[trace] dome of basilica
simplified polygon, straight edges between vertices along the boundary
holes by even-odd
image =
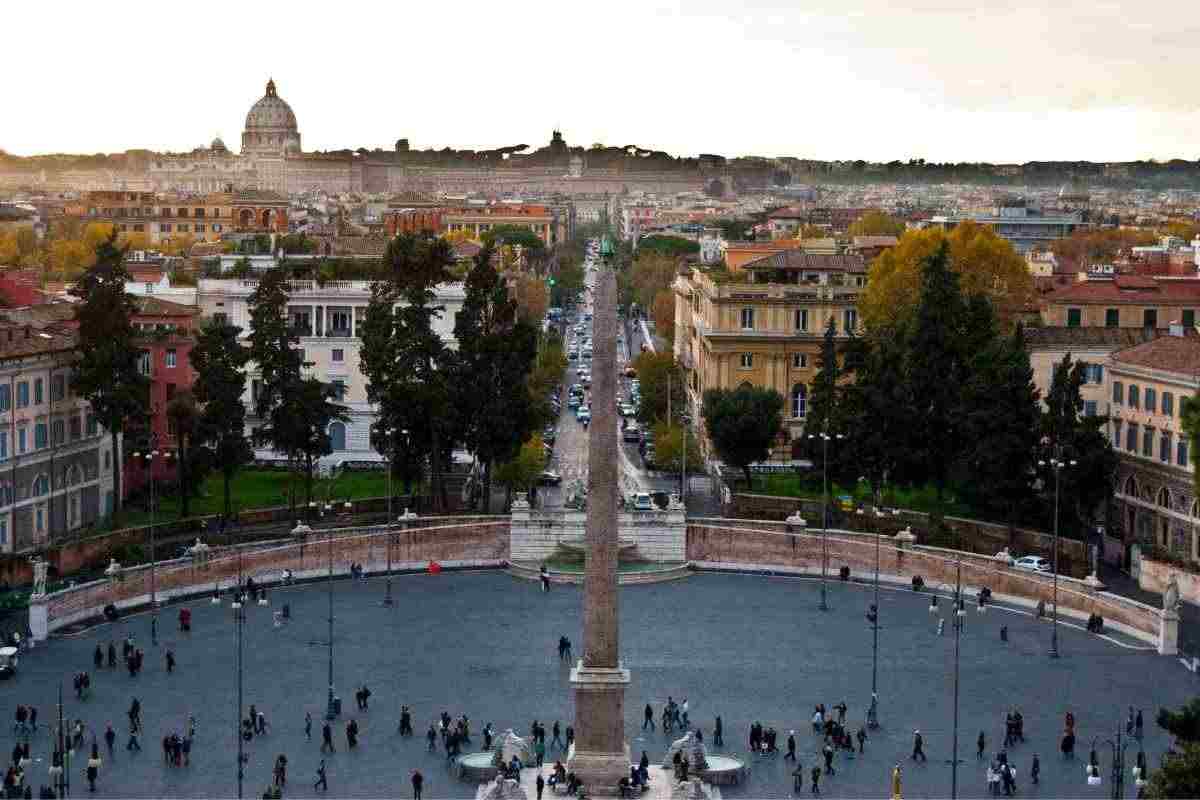
[[[243,135],[243,152],[279,152],[283,150],[299,150],[300,139],[296,117],[288,103],[278,96],[273,80],[269,80],[266,86],[265,94],[252,106],[247,115]]]

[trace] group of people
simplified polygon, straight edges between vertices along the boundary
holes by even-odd
[[[164,736],[162,742],[164,761],[168,766],[179,767],[190,766],[190,754],[192,746],[192,738],[189,734],[181,736],[178,732],[173,732]]]
[[[248,715],[241,721],[242,735],[243,740],[248,741],[252,740],[256,735],[261,736],[265,735],[268,731],[269,726],[265,717],[265,713],[256,708],[256,704],[250,704]]]
[[[672,696],[668,696],[668,700],[663,708],[661,716],[661,725],[664,733],[670,733],[673,729],[686,730],[690,727],[689,718],[689,705],[686,696],[681,704],[676,703]],[[652,730],[656,730],[653,707],[649,703],[645,706],[644,715],[643,731],[648,727]]]

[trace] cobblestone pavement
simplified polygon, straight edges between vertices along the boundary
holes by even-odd
[[[335,729],[338,752],[329,757],[330,797],[410,797],[409,771],[418,767],[426,776],[426,797],[472,797],[475,790],[444,769],[442,755],[427,753],[421,734],[440,711],[469,714],[475,732],[487,721],[525,733],[532,719],[567,722],[572,716],[567,664],[558,662],[554,648],[561,633],[581,642],[578,589],[557,586],[548,594],[500,573],[404,576],[394,579],[395,608],[380,607],[384,580],[335,583],[335,682],[345,710]],[[700,575],[681,582],[623,588],[620,597],[624,661],[634,676],[626,698],[627,735],[634,754],[660,760],[671,737],[639,729],[647,701],[659,712],[668,695],[689,700],[692,718],[711,740],[713,715],[723,715],[727,750],[744,754],[747,727],[754,720],[797,734],[802,765],[813,766],[817,744],[808,724],[814,703],[846,701],[852,726],[861,724],[871,688],[871,636],[862,614],[871,597],[864,587],[830,584],[830,612],[817,612],[817,582],[733,575]],[[236,791],[234,638],[230,609],[195,602],[192,633],[176,632],[176,607],[162,610],[160,647],[150,645],[148,616],[136,616],[40,647],[23,657],[19,675],[2,685],[7,714],[20,702],[36,704],[42,727],[33,742],[32,784],[44,783],[50,742],[44,724],[54,715],[59,680],[64,684],[67,718],[84,718],[92,737],[110,720],[119,733],[116,753],[104,761],[97,797],[229,797]],[[1063,797],[1108,796],[1109,749],[1099,744],[1104,788],[1085,787],[1083,765],[1093,736],[1109,737],[1130,703],[1146,710],[1146,752],[1153,765],[1168,743],[1151,721],[1159,706],[1180,704],[1196,691],[1196,679],[1174,659],[1123,648],[1071,628],[1061,631],[1062,660],[1047,660],[1049,625],[999,608],[981,617],[971,611],[962,641],[959,787],[961,796],[984,796],[984,766],[976,761],[974,741],[983,728],[991,751],[1001,743],[1004,710],[1017,705],[1025,715],[1027,742],[1012,750],[1022,796]],[[886,589],[882,599],[879,669],[881,730],[872,733],[864,759],[837,761],[837,774],[822,781],[824,796],[877,797],[885,795],[892,764],[903,764],[906,799],[949,795],[953,637],[938,637],[924,597]],[[273,592],[273,608],[250,607],[245,642],[245,702],[265,711],[272,731],[249,743],[245,796],[260,795],[277,753],[288,754],[290,797],[312,797],[327,681],[326,589],[319,585]],[[93,674],[93,698],[80,704],[70,691],[73,671],[90,670],[93,647],[129,633],[146,649],[146,671],[134,679],[121,669]],[[727,797],[789,797],[791,764],[778,758],[754,759],[748,784],[724,790]],[[165,733],[183,730],[190,712],[200,721],[190,768],[164,766],[159,742]],[[145,729],[142,753],[127,754],[125,714],[134,695],[141,699]],[[1055,747],[1067,709],[1078,717],[1078,761],[1063,764]],[[412,706],[417,737],[403,740],[395,736],[400,703]],[[914,727],[922,730],[929,762],[917,765],[908,760]],[[355,752],[345,748],[344,722],[359,719],[362,741]],[[364,681],[373,692],[369,712],[355,712],[353,692]],[[1027,769],[1033,752],[1041,753],[1043,785],[1030,787]],[[270,612],[290,602],[293,622],[275,629]],[[178,658],[177,671],[167,675],[162,655],[169,646]],[[303,739],[304,711],[314,714],[314,742]],[[79,764],[71,777],[75,795],[87,793]],[[3,725],[0,744],[8,753],[14,740],[11,725]],[[999,641],[1000,625],[1009,625],[1009,643]]]

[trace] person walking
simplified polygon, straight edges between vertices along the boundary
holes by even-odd
[[[318,787],[323,791],[327,791],[328,787],[326,769],[326,762],[322,758],[316,772],[317,778],[314,784],[314,792]]]
[[[552,738],[550,747],[552,751],[556,746],[560,749],[565,749],[560,738],[560,724],[558,720],[553,723],[552,730]]]
[[[856,736],[858,743],[858,750],[860,755],[864,753],[864,746],[867,739],[867,735],[864,728],[860,727],[857,732]]]
[[[330,724],[328,721],[323,724],[322,732],[323,741],[319,752],[325,753],[327,748],[330,753],[336,752],[332,737],[332,729]]]
[[[539,769],[543,766],[546,748],[544,737],[539,737],[534,745],[535,765]]]
[[[116,735],[111,723],[110,721],[106,726],[104,737],[108,751],[111,755],[115,743]]]
[[[919,760],[923,762],[928,761],[923,751],[923,738],[919,730],[914,730],[913,750],[911,758],[913,760]]]
[[[90,758],[88,759],[86,769],[86,775],[89,785],[89,791],[93,793],[96,791],[96,781],[98,777],[98,773],[102,762],[99,756],[97,745],[93,744]]]
[[[723,729],[721,715],[716,715],[715,722],[713,740],[713,747],[723,747],[723,739],[722,735]]]
[[[176,659],[172,649],[168,649],[165,654],[166,670],[168,674],[173,673],[176,663]]]
[[[542,564],[540,568],[540,579],[542,592],[547,594],[550,590],[550,576],[546,565]]]
[[[137,721],[130,721],[129,739],[126,747],[127,751],[136,750],[140,752],[142,749],[138,741],[139,725]]]
[[[1038,754],[1034,752],[1032,759],[1030,770],[1031,782],[1034,785],[1039,784],[1040,770],[1040,760]]]
[[[783,760],[796,760],[796,744],[794,736],[794,730],[789,730],[789,735],[787,741],[787,752]]]
[[[544,792],[545,781],[540,771],[537,776],[535,785],[536,793],[536,800],[542,800],[543,790]]]
[[[645,730],[648,726],[652,731],[656,730],[654,719],[653,710],[650,704],[647,703],[644,710],[644,721],[642,730]]]
[[[983,760],[986,744],[985,733],[981,730],[979,733],[977,740],[977,760]]]
[[[834,750],[831,744],[826,743],[823,749],[823,755],[825,763],[825,773],[831,776],[835,774],[835,771],[833,766]]]
[[[304,729],[306,740],[311,742],[312,722],[311,713],[306,711],[305,716],[305,724]]]
[[[422,773],[418,770],[413,770],[411,778],[411,782],[413,790],[413,800],[422,800],[422,792],[424,779]]]
[[[821,770],[819,766],[813,766],[811,770],[811,787],[810,791],[813,796],[820,796],[820,791],[819,785],[821,774]]]

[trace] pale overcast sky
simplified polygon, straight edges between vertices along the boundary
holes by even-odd
[[[297,116],[305,150],[391,146],[405,136],[414,147],[490,148],[522,143],[541,146],[558,125],[571,144],[633,144],[689,155],[701,152],[874,160],[904,159],[1014,161],[1068,159],[1200,158],[1200,3],[1195,0],[988,2],[957,0],[776,0],[664,2],[660,0],[533,0],[375,3],[143,2],[47,2],[10,2],[4,12],[5,112],[0,117],[0,147],[14,153],[187,150],[219,136],[237,150],[246,112],[272,76]]]

